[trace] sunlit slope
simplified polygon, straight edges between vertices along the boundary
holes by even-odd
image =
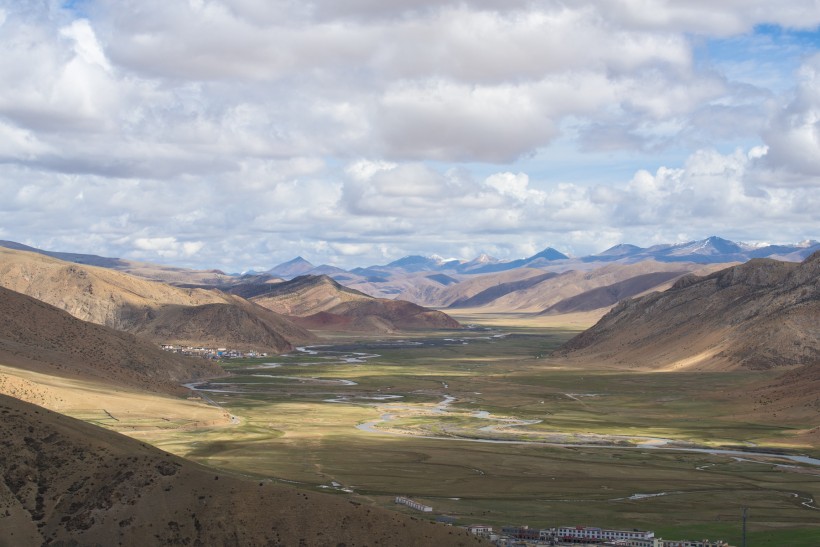
[[[622,302],[591,328],[569,341],[555,355],[569,357],[577,366],[608,367],[655,371],[772,369],[785,371],[776,382],[769,383],[753,394],[767,405],[802,413],[820,411],[820,305],[820,253],[814,253],[802,263],[781,262],[769,259],[758,259],[702,277],[690,276],[681,279],[669,290]]]
[[[186,289],[140,278],[105,268],[68,263],[38,254],[0,248],[0,285],[53,305],[80,319],[145,336],[156,342],[210,344],[249,347],[274,351],[287,351],[293,346],[313,339],[311,335],[284,318],[251,304],[243,299],[214,290]],[[183,314],[188,325],[177,321]]]
[[[373,297],[356,290],[344,287],[328,276],[320,276],[304,275],[282,283],[270,284],[265,293],[255,296],[252,300],[256,303],[277,313],[294,316],[306,316],[321,312],[328,311],[339,304],[349,302],[363,302],[373,300]]]
[[[179,383],[193,379],[223,374],[218,366],[202,359],[186,358],[165,352],[154,345],[129,334],[107,327],[80,320],[59,309],[31,297],[0,287],[0,315],[4,316],[0,324],[0,364],[75,379],[93,379],[102,381],[113,386],[126,386],[166,393],[180,393]]]
[[[386,332],[425,329],[449,329],[460,328],[460,324],[442,312],[428,309],[406,301],[374,298],[358,291],[344,287],[329,277],[322,276],[302,276],[287,282],[272,286],[268,293],[252,298],[253,302],[276,312],[293,316],[295,322],[307,328],[320,330]]]
[[[704,352],[713,353],[712,362],[720,362],[725,367],[767,368],[792,365],[816,365],[820,357],[818,319],[820,315],[820,253],[816,253],[800,264],[758,259],[702,277],[688,276],[680,280],[669,290],[622,302],[594,326],[567,343],[560,351],[569,355],[597,355],[612,362],[651,368],[663,368],[671,363],[663,357],[673,349],[679,356],[692,358]]]
[[[88,254],[48,251],[10,241],[0,240],[0,247],[36,253],[64,261],[112,269],[136,276],[168,283],[209,284],[229,283],[234,278],[218,270],[196,270],[130,260]]]
[[[634,264],[611,264],[590,270],[576,270],[552,273],[543,271],[520,279],[507,279],[507,275],[489,274],[480,283],[485,286],[481,291],[471,294],[458,285],[451,285],[442,292],[442,301],[452,308],[484,309],[489,313],[515,312],[538,313],[546,310],[550,313],[560,313],[586,311],[610,307],[622,298],[654,290],[667,289],[675,279],[692,272],[714,272],[715,266],[689,263],[664,263],[652,261],[645,261]],[[480,286],[477,280],[462,282]],[[496,277],[495,282],[486,283]],[[455,294],[462,295],[452,299]]]

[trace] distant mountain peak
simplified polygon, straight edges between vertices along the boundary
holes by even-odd
[[[551,247],[548,247],[543,250],[527,259],[528,261],[533,260],[539,259],[552,260],[564,260],[569,258],[568,256],[555,249]]]
[[[676,245],[672,253],[675,255],[681,254],[708,255],[722,255],[727,254],[742,253],[743,249],[736,243],[716,236],[711,236],[705,239],[689,242]]]
[[[286,278],[291,278],[305,273],[315,268],[315,266],[301,256],[297,256],[289,261],[282,263],[267,271],[266,273]]]
[[[280,265],[290,265],[303,264],[307,264],[312,266],[312,264],[301,256],[298,256]]]
[[[497,258],[485,253],[480,254],[480,255],[468,262],[462,263],[465,265],[471,265],[494,264],[501,261]]]

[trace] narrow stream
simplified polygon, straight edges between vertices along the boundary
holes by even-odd
[[[358,430],[372,434],[402,436],[425,439],[497,444],[532,445],[571,448],[685,452],[732,456],[737,460],[772,465],[787,468],[794,465],[749,458],[778,459],[805,465],[820,466],[820,459],[802,455],[781,454],[746,450],[672,446],[665,446],[676,441],[671,439],[635,436],[589,435],[612,444],[597,444],[506,439],[491,439],[436,435],[419,435],[408,432],[383,430],[377,426],[402,418],[402,411],[420,415],[443,415],[451,412],[450,407],[456,398],[446,393],[436,406],[408,405],[390,401],[404,397],[399,395],[357,393],[353,394],[341,394],[323,400],[328,403],[368,405],[378,408],[383,412],[378,419],[355,425]],[[295,348],[298,354],[315,356],[325,364],[338,360],[339,364],[364,363],[369,359],[378,358],[378,354],[350,350],[342,346],[311,346]],[[526,420],[513,417],[494,417],[489,412],[480,410],[470,413],[469,417],[497,422],[478,428],[483,433],[503,433],[510,428],[537,424],[543,420]],[[251,374],[255,376],[323,385],[356,386],[356,382],[344,379],[262,374]],[[224,393],[251,393],[247,391],[230,390],[231,385],[253,385],[253,382],[222,382],[211,384],[207,381],[185,385],[196,392]],[[417,341],[397,340],[369,344],[367,348],[420,346],[425,344]],[[281,367],[284,363],[264,363],[255,367],[268,370]],[[567,397],[582,402],[579,397],[591,397],[597,394],[567,394]],[[641,443],[633,445],[614,444],[618,441],[640,439]],[[468,343],[469,338],[443,340],[451,344]],[[814,500],[805,500],[804,505],[813,508]],[[318,363],[294,363],[299,367]],[[205,401],[216,404],[211,398],[204,396]],[[696,469],[705,470],[711,465],[703,465]],[[499,334],[494,337],[501,337],[507,334]]]
[[[542,441],[483,439],[452,436],[417,435],[395,431],[387,431],[377,428],[378,424],[388,423],[398,418],[393,414],[384,412],[379,419],[360,424],[355,427],[362,431],[375,434],[403,436],[428,439],[499,444],[534,445],[573,448],[620,449],[654,451],[685,452],[733,456],[739,457],[744,456],[748,458],[735,458],[745,461],[768,464],[783,467],[791,467],[788,465],[749,459],[750,457],[783,459],[801,464],[820,466],[820,459],[799,455],[792,455],[740,450],[705,448],[673,447],[651,444],[643,444],[632,446],[597,444],[569,443],[558,443]],[[491,418],[488,414],[484,414],[479,411],[472,416],[506,421],[516,422],[502,426],[485,426],[481,431],[487,431],[487,427],[507,427],[537,423],[539,421]],[[447,411],[447,407],[456,399],[448,395],[430,412],[438,414]],[[669,438],[656,440],[671,442]]]

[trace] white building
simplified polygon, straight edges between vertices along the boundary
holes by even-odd
[[[491,526],[479,524],[474,524],[467,527],[467,531],[475,535],[483,536],[487,537],[493,532],[493,528]]]
[[[398,496],[394,499],[396,504],[402,504],[412,508],[413,509],[424,512],[432,512],[433,508],[431,506],[427,506],[417,502],[405,497]]]
[[[639,540],[644,541],[654,539],[654,532],[650,531],[632,530],[621,530],[605,529],[597,527],[569,526],[564,526],[556,529],[548,530],[542,530],[542,538],[546,537],[545,532],[559,539],[603,541],[615,542],[618,541],[626,542],[622,545],[635,545],[627,542],[631,540]],[[651,542],[644,544],[650,547],[654,547]]]

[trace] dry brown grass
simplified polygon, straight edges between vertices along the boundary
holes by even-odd
[[[209,469],[158,450],[143,443],[0,394],[0,462],[4,462],[0,482],[0,505],[3,509],[3,524],[0,528],[0,545],[24,546],[51,543],[82,545],[300,545],[311,546],[366,545],[424,545],[461,546],[482,544],[462,530],[453,529],[327,495],[299,491],[289,487]]]

